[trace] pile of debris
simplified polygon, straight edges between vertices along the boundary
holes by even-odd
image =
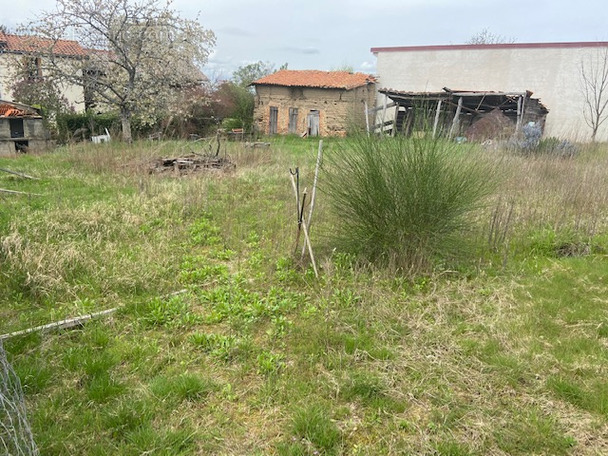
[[[180,157],[170,158],[161,158],[153,162],[149,169],[149,174],[154,174],[172,172],[177,175],[190,174],[196,172],[212,170],[220,170],[224,171],[233,170],[236,166],[228,158],[212,155],[191,154]]]

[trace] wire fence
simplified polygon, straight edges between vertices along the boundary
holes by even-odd
[[[15,373],[7,359],[2,340],[0,340],[0,455],[15,456],[25,456],[40,455],[32,435],[31,428],[27,419],[25,402],[19,378]]]

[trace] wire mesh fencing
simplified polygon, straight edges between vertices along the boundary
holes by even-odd
[[[15,456],[22,456],[40,455],[32,435],[31,428],[27,419],[25,402],[20,381],[7,359],[6,353],[2,341],[0,339],[0,455]]]

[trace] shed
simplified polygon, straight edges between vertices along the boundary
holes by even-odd
[[[534,123],[543,129],[548,111],[538,98],[532,98],[532,92],[528,90],[520,92],[472,91],[454,90],[444,87],[441,92],[407,92],[380,88],[379,93],[385,96],[383,105],[377,108],[379,121],[377,130],[409,134],[417,130],[428,131],[432,130],[433,135],[442,134],[453,137],[464,136],[471,140],[481,140],[508,137],[519,131],[524,124]],[[387,118],[387,110],[392,107],[390,119]],[[390,105],[386,99],[391,99]]]
[[[50,140],[50,134],[44,125],[43,120],[39,113],[33,107],[17,103],[0,100],[0,155],[12,155],[16,153],[25,153],[29,151],[42,151],[48,147]]]
[[[256,92],[254,114],[254,121],[258,130],[266,134],[294,134],[316,136],[345,136],[349,128],[362,129],[366,127],[366,110],[375,104],[375,78],[369,74],[341,71],[295,70],[282,70],[252,82]]]

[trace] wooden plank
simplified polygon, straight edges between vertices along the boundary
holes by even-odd
[[[432,137],[435,138],[436,136],[437,128],[440,115],[441,109],[442,100],[440,99],[437,104],[437,108],[436,110],[433,128]]]
[[[382,123],[376,124],[375,123],[374,128],[379,128],[385,126],[392,125],[393,121],[394,120],[389,120]]]
[[[3,189],[0,188],[0,192],[5,193],[13,194],[17,194],[31,196],[42,196],[41,194],[24,192],[18,191],[13,190]]]
[[[108,315],[117,311],[118,307],[73,318],[63,320],[44,325],[34,327],[1,335],[0,336],[0,340],[5,340],[16,336],[29,334],[30,333],[55,329],[67,329],[79,326],[83,323],[94,318]]]
[[[0,335],[0,341],[2,341],[14,337],[40,331],[46,331],[58,329],[68,329],[82,325],[83,323],[95,318],[109,315],[114,313],[123,306],[113,308],[76,317],[62,320],[55,322],[26,329]],[[171,293],[162,297],[175,296],[187,292],[187,289],[183,289]]]
[[[26,174],[10,170],[2,168],[0,168],[0,172],[1,171],[15,175],[29,179],[38,180],[40,179],[33,177]]]
[[[381,121],[382,125],[385,121],[385,117],[387,108],[388,108],[387,103],[388,96],[385,94],[384,98],[382,116]],[[394,103],[395,105],[397,104],[395,103]]]
[[[399,107],[398,106],[395,110],[392,125],[393,125],[391,135],[392,136],[394,137],[396,134],[397,120],[399,111]]]
[[[523,122],[523,120],[525,112],[525,107],[526,97],[521,95],[518,99],[517,110],[517,119],[515,133],[518,134],[521,130]]]
[[[377,124],[373,126],[373,131],[376,133],[381,133],[385,131],[393,126],[393,120],[389,120],[391,121],[387,121],[382,124]]]
[[[526,92],[453,92],[452,95],[455,96],[471,97],[472,96],[512,96],[514,97],[525,96]]]
[[[387,109],[388,108],[389,108],[397,106],[397,104],[396,102],[392,102],[390,103],[389,103],[380,107],[370,108],[369,107],[369,112],[370,114],[381,111],[381,110],[385,110],[385,105]]]

